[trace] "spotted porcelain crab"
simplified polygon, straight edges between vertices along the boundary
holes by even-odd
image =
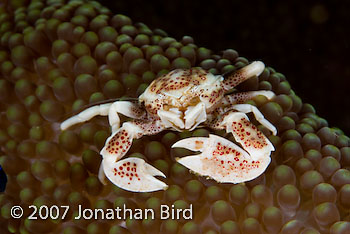
[[[75,124],[87,121],[97,115],[108,116],[112,134],[106,141],[104,146],[100,153],[103,157],[99,173],[99,179],[106,184],[106,177],[117,186],[129,191],[140,192],[147,192],[166,189],[167,185],[153,176],[166,176],[160,171],[147,163],[142,159],[132,157],[120,160],[131,147],[133,139],[137,139],[145,135],[153,135],[167,129],[172,129],[177,131],[192,130],[198,126],[205,126],[215,130],[223,129],[232,134],[236,142],[236,144],[222,137],[211,134],[207,137],[194,137],[181,140],[175,143],[172,147],[182,147],[194,151],[200,151],[201,154],[177,158],[178,162],[199,175],[208,177],[223,183],[238,183],[254,179],[264,172],[270,162],[270,155],[274,148],[270,141],[249,120],[246,114],[252,112],[257,120],[275,135],[277,132],[275,127],[265,119],[261,112],[253,105],[243,103],[255,96],[262,95],[270,99],[274,97],[274,93],[270,91],[258,91],[244,92],[224,95],[230,90],[242,82],[252,77],[260,75],[264,69],[264,63],[256,61],[232,73],[224,75],[214,75],[200,68],[184,69],[176,69],[154,80],[140,96],[137,103],[121,101],[93,106],[66,120],[61,125],[61,129],[64,130]],[[120,120],[118,113],[135,120],[126,122],[120,127]]]

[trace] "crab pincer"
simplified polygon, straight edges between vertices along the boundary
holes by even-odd
[[[201,151],[201,154],[184,157],[177,159],[178,162],[201,176],[207,176],[221,183],[239,183],[251,180],[259,176],[265,171],[271,160],[268,153],[265,155],[258,158],[254,158],[240,147],[234,143],[224,138],[210,134],[209,137],[194,137],[181,140],[175,143],[171,148],[180,147],[195,151]]]
[[[119,187],[129,191],[138,192],[149,192],[166,189],[167,185],[163,182],[155,178],[154,176],[159,176],[166,177],[161,171],[146,163],[143,159],[137,158],[129,158],[120,160],[128,151],[132,144],[133,139],[138,138],[144,134],[145,132],[144,128],[145,126],[135,121],[133,122],[126,122],[107,139],[105,145],[100,153],[103,157],[100,169],[99,178],[104,183],[105,176],[113,183]],[[151,131],[150,127],[147,131]],[[149,122],[148,125],[153,125]]]
[[[159,190],[165,190],[168,186],[163,182],[155,178],[154,176],[159,176],[166,177],[161,171],[150,165],[146,163],[143,159],[132,157],[118,161],[117,162],[110,157],[108,157],[103,159],[102,164],[104,172],[107,178],[112,182],[119,187],[129,191],[136,192],[151,192]]]
[[[123,157],[131,147],[133,139],[136,138],[137,132],[138,129],[133,126],[132,124],[128,123],[124,123],[122,127],[120,128],[115,132],[106,140],[105,145],[100,152],[100,153],[103,157],[104,158],[110,157],[117,161]]]
[[[274,147],[268,139],[262,132],[258,130],[256,126],[250,122],[246,114],[239,112],[231,112],[226,116],[222,122],[222,125],[226,127],[226,132],[231,132],[236,141],[240,144],[244,150],[248,152],[250,156],[253,160],[257,160],[264,157],[269,157],[272,151],[274,151]],[[277,131],[273,125],[272,125],[267,121],[265,122],[269,125],[266,125],[274,127],[271,130],[274,135],[275,135]]]

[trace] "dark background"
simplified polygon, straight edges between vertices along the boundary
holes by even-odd
[[[230,48],[237,50],[240,55],[251,60],[262,60],[267,65],[284,74],[296,93],[303,101],[311,104],[315,107],[317,114],[326,119],[331,127],[340,127],[349,137],[350,133],[350,66],[349,62],[350,44],[349,30],[350,24],[350,1],[344,0],[322,1],[294,1],[290,0],[280,1],[210,1],[210,4],[198,0],[176,1],[166,1],[162,0],[150,1],[135,0],[107,1],[99,0],[102,4],[112,10],[114,14],[124,14],[130,17],[135,22],[143,22],[152,29],[159,28],[164,30],[172,37],[179,40],[185,35],[193,36],[195,45],[211,49],[215,52]]]

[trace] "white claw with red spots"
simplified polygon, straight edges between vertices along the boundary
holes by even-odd
[[[274,147],[272,144],[262,132],[258,130],[256,126],[250,122],[246,114],[239,112],[232,112],[224,118],[223,123],[226,127],[226,132],[231,132],[237,142],[241,144],[242,148],[249,153],[249,154],[254,160],[258,160],[266,155],[270,155],[271,151],[274,151]]]
[[[154,176],[159,176],[166,177],[161,171],[152,166],[148,164],[142,159],[134,157],[129,157],[131,158],[124,159],[117,162],[114,161],[110,158],[104,158],[102,162],[104,172],[106,176],[112,183],[121,188],[129,191],[136,192],[151,192],[159,190],[165,190],[168,186],[163,182],[155,178]]]
[[[196,155],[184,157],[176,160],[181,164],[202,176],[207,176],[221,183],[239,183],[251,180],[259,176],[265,171],[271,160],[270,156],[270,152],[264,155],[260,154],[260,158],[254,158],[236,144],[224,138],[211,134],[208,138],[204,137],[194,137],[181,140],[175,143],[172,147],[180,147],[195,151],[200,151],[203,153]]]
[[[140,128],[128,122],[125,122],[121,128],[120,128],[108,138],[107,139],[103,148],[100,152],[100,153],[104,158],[107,157],[112,157],[116,162],[120,159],[127,153],[131,146],[133,140],[138,133],[142,131]]]

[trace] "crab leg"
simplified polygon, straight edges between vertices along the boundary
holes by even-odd
[[[259,95],[265,96],[269,100],[276,96],[275,95],[274,92],[270,91],[260,90],[262,91],[254,91],[235,93],[230,95],[226,95],[222,100],[222,102],[220,106],[230,105],[239,104],[243,104],[245,101],[250,100],[255,97]]]
[[[131,102],[125,101],[116,101],[118,102],[104,104],[93,106],[85,110],[74,116],[73,116],[61,123],[61,130],[64,130],[76,124],[84,122],[89,120],[97,115],[106,116],[108,115],[109,119],[109,123],[112,128],[112,132],[116,131],[120,125],[120,120],[118,114],[119,113],[132,118],[140,119],[146,113],[136,104]]]
[[[118,101],[113,103],[109,110],[109,115],[108,113],[109,119],[109,124],[112,128],[112,132],[115,132],[120,126],[120,119],[118,115],[118,113],[119,113],[125,116],[135,119],[141,119],[146,114],[144,110],[141,109],[139,105],[131,102],[125,101]]]
[[[145,135],[151,135],[156,134],[165,129],[159,120],[155,121],[151,121],[149,122],[140,120],[136,120],[132,122],[125,122],[116,132],[112,133],[110,137],[106,139],[105,145],[99,153],[104,157],[112,157],[116,161],[122,158],[127,152],[130,149],[133,139],[137,139]]]
[[[62,122],[60,126],[61,130],[65,130],[74,125],[80,123],[87,121],[94,117],[98,115],[105,116],[107,116],[112,103],[106,103],[108,104],[104,104],[93,106],[81,112],[80,113],[69,118],[63,122]]]
[[[237,71],[231,72],[224,75],[225,78],[223,82],[223,87],[225,91],[227,91],[235,87],[239,84],[248,79],[255,76],[259,76],[263,71],[265,67],[264,63],[260,61],[255,61],[250,64],[242,68]]]
[[[271,160],[268,153],[258,159],[254,159],[245,151],[237,145],[227,139],[214,135],[209,135],[209,138],[203,137],[194,137],[181,140],[174,144],[172,147],[181,147],[195,151],[200,151],[203,153],[196,155],[184,157],[176,160],[181,164],[202,176],[207,176],[219,182],[226,183],[238,183],[251,180],[257,177],[265,171]]]
[[[154,175],[162,175],[151,166],[144,162],[140,164],[140,161],[131,161],[129,159],[120,160],[128,151],[132,144],[133,139],[137,139],[145,135],[152,135],[164,130],[164,128],[160,121],[148,121],[136,120],[132,122],[126,122],[109,137],[100,153],[103,157],[103,159],[100,167],[99,176],[100,181],[105,184],[105,174],[108,179],[116,185],[130,191],[140,192],[151,191],[155,191],[146,189],[155,189],[157,190],[166,188],[164,183],[159,181],[152,177]],[[127,162],[132,162],[136,164],[133,170],[137,170],[140,180],[136,179],[132,182],[132,176],[131,171],[126,184],[125,179],[121,179],[121,174],[115,174],[115,171]],[[134,183],[138,184],[141,179],[144,183],[144,188],[140,185],[135,185]],[[138,165],[142,165],[139,171]],[[126,169],[125,173],[131,168]],[[129,175],[125,174],[125,178]],[[153,184],[148,184],[153,181]]]

